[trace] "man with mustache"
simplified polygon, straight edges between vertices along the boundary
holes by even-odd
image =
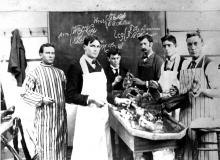
[[[154,52],[152,48],[153,46],[153,37],[147,34],[139,37],[138,38],[140,42],[141,52],[142,50],[141,58],[138,63],[138,68],[137,77],[133,78],[134,84],[140,89],[145,90],[148,88],[150,79],[151,80],[158,81],[160,77],[161,73],[161,67],[164,61],[161,57]],[[154,92],[153,90],[152,92]]]
[[[153,82],[150,80],[158,81],[160,77],[161,73],[161,67],[164,61],[161,57],[154,52],[152,48],[153,46],[153,37],[147,34],[139,37],[138,36],[138,40],[140,41],[141,52],[142,50],[140,61],[139,59],[138,66],[137,77],[133,78],[133,81],[136,86],[140,89],[145,91],[149,88],[149,84]],[[149,92],[151,93],[153,97],[157,97],[158,94],[157,89],[150,88]],[[148,158],[152,157],[152,154],[150,152],[146,152],[145,154],[144,152],[144,158],[148,159]],[[155,85],[157,85],[156,82]]]

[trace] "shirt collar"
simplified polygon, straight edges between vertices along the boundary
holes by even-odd
[[[110,64],[110,67],[115,70],[115,69],[119,69],[119,67],[117,67],[117,68],[113,66]]]
[[[176,57],[179,55],[175,54],[170,57],[169,58],[167,55],[166,60],[172,61],[173,62],[176,58]]]
[[[199,62],[200,62],[203,57],[201,54],[195,61],[197,65]]]
[[[152,54],[153,55],[154,52],[150,52],[148,55],[149,58]]]
[[[85,54],[85,58],[88,63],[92,65],[93,65],[92,62],[94,60],[96,60],[89,57],[86,55]]]
[[[54,65],[52,64],[46,64],[41,61],[40,64],[41,65],[46,67],[50,67]]]
[[[153,55],[154,52],[153,51],[147,54],[147,53],[144,52],[143,55],[144,56],[146,53],[147,55],[148,59],[151,55]]]

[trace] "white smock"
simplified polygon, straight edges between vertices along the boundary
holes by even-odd
[[[101,108],[97,108],[94,103],[89,106],[78,106],[76,118],[75,130],[73,142],[73,149],[72,153],[71,160],[89,160],[87,159],[96,160],[112,160],[111,140],[110,137],[110,129],[108,121],[109,116],[108,111],[108,107],[107,103]],[[97,97],[100,100],[106,101],[107,93],[106,85],[107,83],[106,77],[104,73],[103,69],[99,72],[95,72],[89,73],[87,64],[84,56],[82,56],[80,60],[80,64],[83,72],[83,85],[81,94]]]

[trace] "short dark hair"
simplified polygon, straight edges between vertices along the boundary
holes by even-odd
[[[110,48],[107,52],[107,56],[110,58],[111,55],[118,55],[116,54],[120,55],[121,55],[121,54],[118,48],[116,47],[112,47],[114,48]]]
[[[141,41],[146,38],[149,42],[153,42],[153,39],[151,35],[147,34],[145,35],[140,36],[139,35],[138,40]]]
[[[176,40],[175,36],[171,35],[166,35],[162,37],[161,40],[162,43],[166,41],[169,41],[176,45]]]
[[[53,47],[55,50],[55,46],[53,44],[49,43],[44,43],[46,44],[43,44],[40,46],[39,53],[43,53],[45,47]]]
[[[198,31],[187,33],[186,36],[186,40],[189,38],[196,36],[198,36],[201,40],[202,43],[203,41],[203,39],[201,35],[199,30],[196,30]]]
[[[97,38],[99,37],[92,35],[94,36],[90,35],[88,37],[87,35],[84,39],[84,45],[86,45],[86,47],[89,43],[93,43],[95,40],[99,41],[100,44],[101,44],[100,40]]]

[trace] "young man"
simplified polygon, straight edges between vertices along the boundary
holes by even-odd
[[[172,35],[165,35],[165,36],[161,38],[161,40],[164,51],[166,58],[164,63],[162,64],[161,69],[161,75],[158,82],[154,82],[157,83],[158,83],[162,90],[161,96],[164,97],[169,97],[177,95],[179,90],[179,83],[178,76],[183,60],[177,52],[177,45],[176,38]],[[172,149],[166,149],[154,152],[153,153],[154,157],[160,157],[160,159],[165,158],[163,159],[169,160],[173,160],[175,156],[174,150]],[[172,116],[177,120],[179,120],[179,109],[172,113]]]
[[[173,96],[178,94],[179,86],[179,82],[178,78],[179,72],[181,68],[184,58],[181,58],[179,54],[177,52],[177,45],[176,38],[172,35],[165,35],[165,36],[161,38],[162,45],[165,53],[166,58],[165,61],[161,67],[161,74],[160,78],[158,82],[160,85],[162,89],[162,96]]]
[[[75,128],[75,132],[73,142],[73,149],[71,159],[74,160],[92,159],[101,160],[111,160],[112,156],[110,140],[110,130],[108,120],[108,107],[106,99],[108,96],[108,100],[111,100],[111,102],[126,104],[130,103],[130,99],[125,99],[115,98],[107,94],[107,82],[105,74],[103,68],[97,60],[100,50],[101,46],[100,42],[98,38],[94,36],[88,36],[84,39],[84,43],[83,47],[85,52],[83,56],[81,57],[79,62],[77,62],[70,66],[69,71],[67,77],[67,91],[66,100],[70,103],[74,103],[79,105],[77,111]]]
[[[220,114],[219,110],[220,98],[220,85],[219,81],[220,77],[218,67],[218,65],[213,62],[202,53],[204,43],[202,38],[199,32],[195,32],[191,33],[187,33],[186,37],[186,41],[188,49],[189,55],[192,56],[192,60],[185,60],[183,63],[181,72],[180,77],[180,83],[181,87],[180,90],[180,94],[183,94],[189,91],[190,95],[190,106],[186,106],[180,110],[180,121],[188,127],[190,127],[192,121],[197,120],[201,118],[210,118],[213,120],[219,118]],[[189,128],[184,148],[184,154],[183,159],[189,160],[193,160],[193,155],[192,151],[193,147],[193,143],[195,139],[193,132]],[[210,159],[218,159],[217,151],[207,152],[201,151],[198,156],[202,159],[209,159],[209,157],[213,157]],[[202,139],[207,140],[207,139],[211,142],[216,142],[216,138],[214,133],[208,133],[203,136]]]
[[[120,62],[121,62],[121,54],[117,48],[112,48],[107,52],[108,60],[109,60],[109,64],[107,68],[105,70],[106,75],[107,79],[107,91],[109,92],[113,90],[124,90],[123,85],[123,80],[126,75],[127,71],[127,69],[126,69],[122,66]]]
[[[145,35],[138,38],[140,42],[140,45],[142,53],[141,58],[138,63],[138,73],[137,78],[133,78],[134,84],[135,84],[141,89],[146,90],[146,89],[148,86],[150,80],[153,80],[158,81],[160,77],[161,71],[161,65],[162,65],[164,61],[163,60],[160,56],[153,52],[152,48],[153,46],[153,38],[149,35]]]
[[[50,159],[57,160],[66,160],[67,142],[67,123],[65,105],[65,99],[64,95],[66,80],[66,78],[63,71],[59,69],[54,67],[53,64],[55,57],[55,49],[53,45],[46,43],[41,46],[39,52],[41,58],[41,62],[39,66],[32,71],[27,75],[23,84],[24,93],[22,94],[23,100],[32,106],[36,107],[35,124],[37,136],[36,151],[40,160]]]

